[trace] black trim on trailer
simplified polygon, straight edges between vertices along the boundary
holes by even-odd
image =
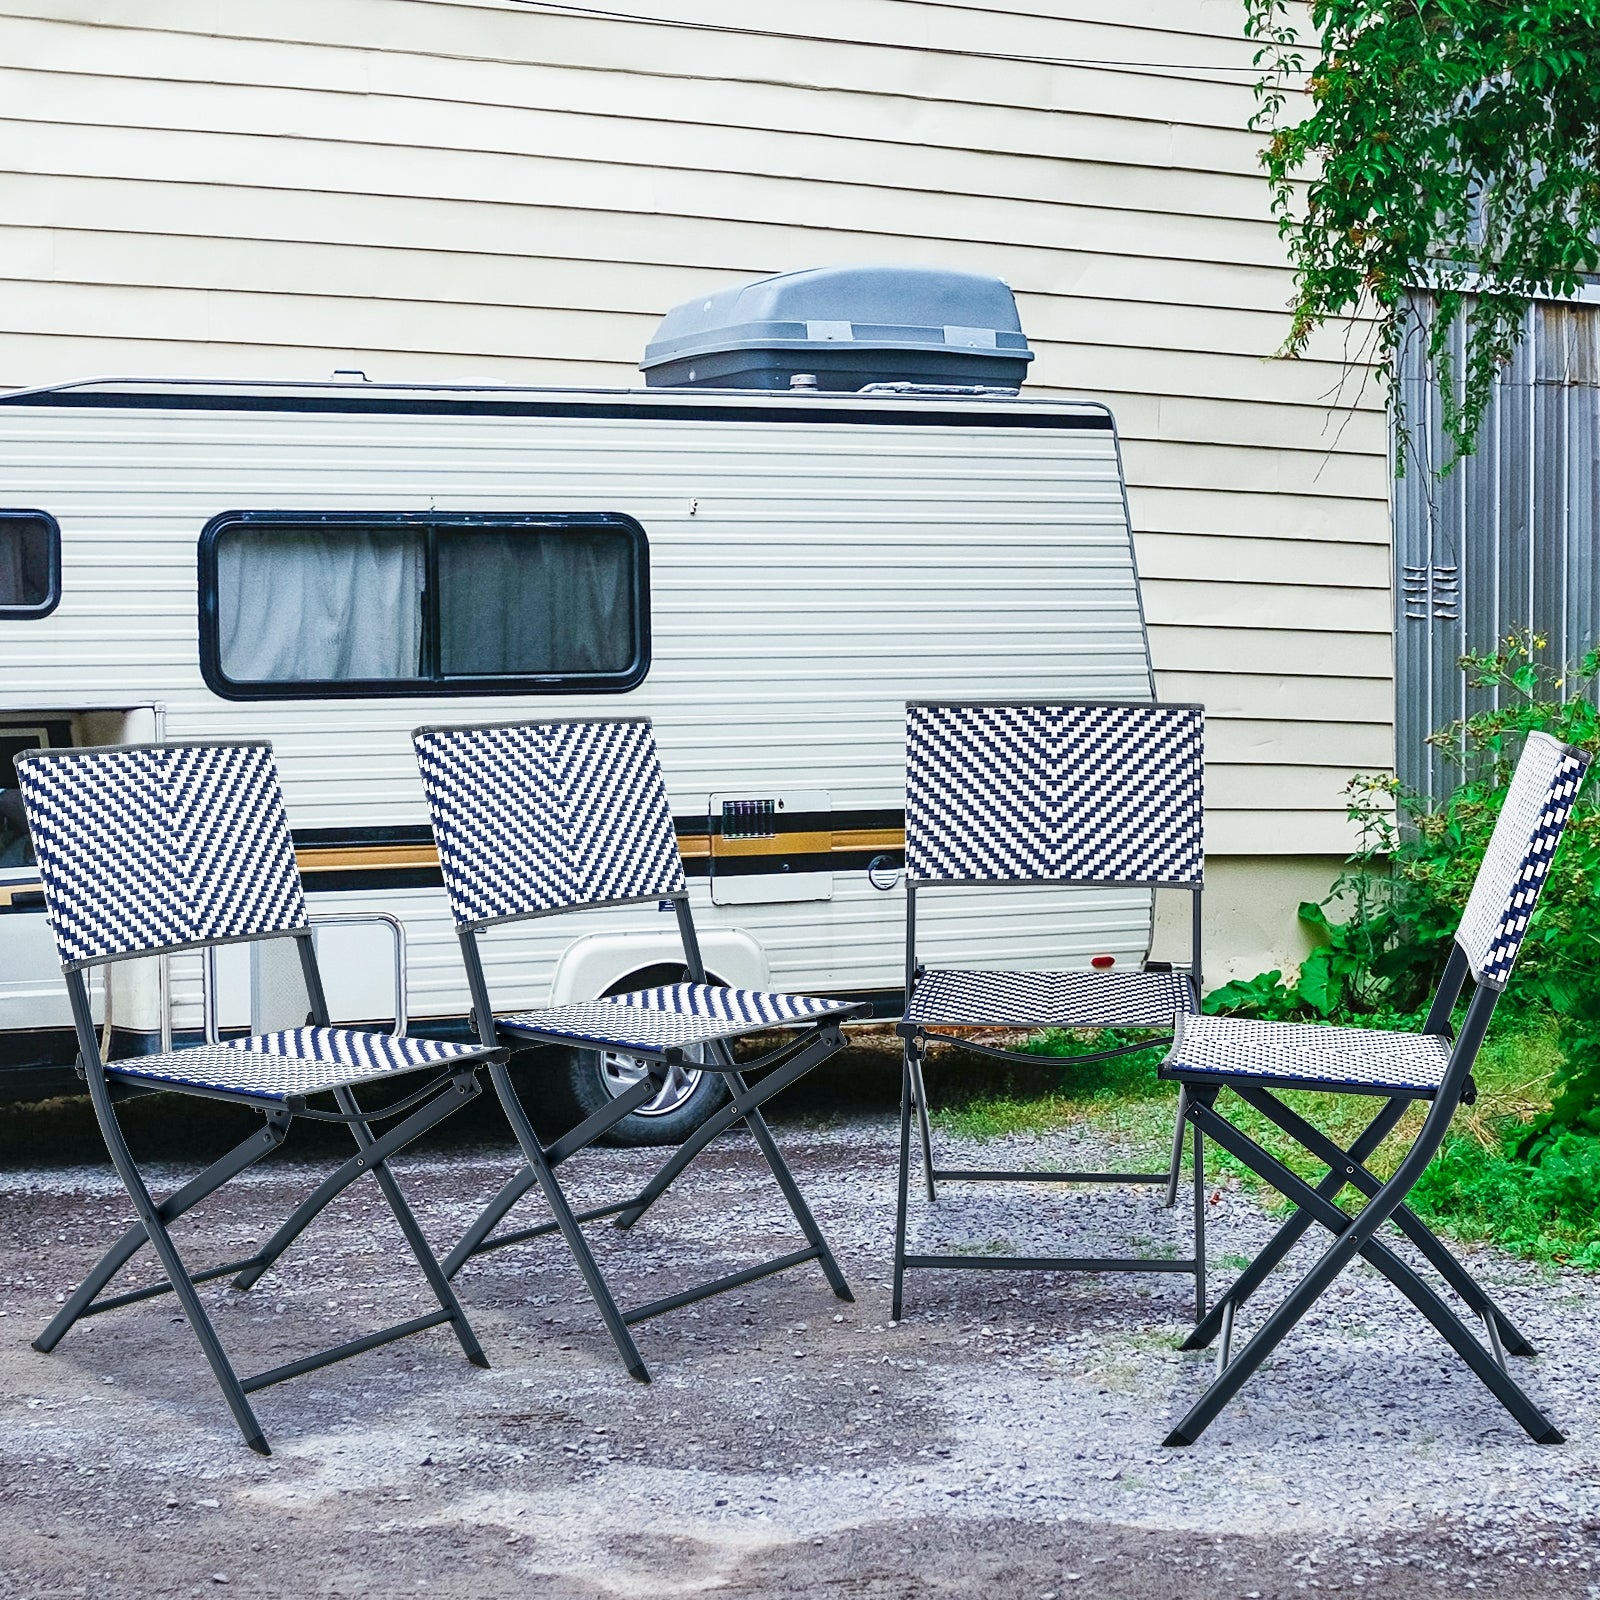
[[[0,1077],[6,1069],[21,1068],[30,1070],[54,1066],[72,1068],[77,1058],[77,1041],[72,1027],[46,1027],[28,1029],[0,1030]]]
[[[294,828],[292,841],[296,850],[369,847],[383,845],[429,846],[435,842],[428,824]],[[838,809],[828,813],[782,813],[773,819],[783,831],[806,831],[820,827],[834,831],[903,828],[905,816],[903,808]],[[704,813],[680,813],[673,818],[676,835],[697,837],[720,830],[720,817],[710,818]]]
[[[966,426],[1114,432],[1110,412],[1028,411],[1031,402],[1011,403],[1015,409],[990,409],[981,402],[959,412],[914,401],[903,409],[854,407],[836,402],[850,400],[848,393],[819,403],[817,399],[757,406],[732,400],[710,403],[687,399],[682,403],[532,399],[457,399],[440,396],[397,396],[357,392],[346,394],[240,394],[227,391],[101,392],[82,390],[42,390],[0,396],[0,406],[46,406],[77,409],[109,409],[426,415],[543,416],[570,418],[684,420],[729,423],[795,422],[812,423],[844,422],[873,426]]]
[[[390,866],[321,868],[301,868],[304,889],[307,894],[354,891],[429,889],[443,889],[443,879],[438,866]]]
[[[715,874],[719,877],[773,875],[808,872],[864,872],[875,863],[884,870],[903,869],[903,851],[874,848],[859,851],[785,855],[777,854],[716,860]],[[444,887],[438,867],[416,866],[343,867],[320,869],[313,866],[302,870],[307,894],[383,890],[432,889]],[[685,878],[692,880],[708,879],[713,873],[711,858],[686,858],[683,863]]]
[[[431,846],[435,842],[431,827],[424,825],[393,825],[314,828],[296,828],[292,830],[292,841],[296,850],[344,847],[351,848],[391,845]]]
[[[814,812],[786,810],[763,814],[758,820],[776,836],[792,832],[903,829],[905,816],[903,808],[859,809]],[[725,820],[737,830],[751,827],[750,819],[714,813],[706,819],[679,817],[674,820],[678,835],[708,833],[712,836],[722,836]],[[733,837],[750,836],[736,831]]]
[[[645,680],[651,665],[649,539],[641,523],[621,512],[329,511],[229,510],[212,518],[201,532],[198,548],[199,662],[204,683],[221,698],[234,701],[372,698],[424,698],[499,695],[555,695],[629,692]],[[241,529],[417,530],[424,536],[427,579],[423,595],[423,661],[416,676],[378,679],[297,679],[238,681],[226,676],[220,654],[218,543],[223,536]],[[478,675],[446,675],[440,661],[438,534],[464,530],[540,532],[603,529],[623,534],[630,543],[629,595],[632,609],[632,656],[626,666],[614,672]]]
[[[786,854],[776,853],[746,856],[705,858],[684,861],[685,875],[690,877],[713,875],[718,878],[767,874],[864,871],[875,862],[885,870],[903,868],[903,849],[873,847],[854,851],[835,851]]]

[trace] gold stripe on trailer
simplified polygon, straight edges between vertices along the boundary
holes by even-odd
[[[303,874],[328,871],[367,870],[389,868],[437,868],[439,864],[437,849],[432,843],[420,844],[406,845],[384,845],[337,847],[313,847],[296,850],[296,863]]]
[[[0,906],[11,906],[16,895],[37,895],[42,893],[42,884],[23,882],[0,886]]]
[[[905,842],[905,832],[902,828],[860,829],[836,829],[833,834],[833,847],[835,851],[854,852],[871,849],[884,850],[903,850]]]
[[[805,854],[827,854],[835,848],[835,836],[831,830],[784,832],[762,837],[728,837],[712,835],[710,841],[710,854],[713,860],[721,858]]]

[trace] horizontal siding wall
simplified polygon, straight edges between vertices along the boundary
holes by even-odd
[[[1290,286],[1247,123],[1253,105],[1238,0],[1031,0],[813,0],[804,8],[752,8],[738,0],[629,0],[630,13],[820,36],[776,39],[456,0],[149,0],[137,8],[82,0],[0,1],[0,386],[112,373],[310,377],[356,366],[375,379],[626,385],[661,311],[696,292],[772,271],[845,261],[911,261],[1000,274],[1015,287],[1037,357],[1029,387],[1104,399],[1121,425],[1161,692],[1204,701],[1214,720],[1211,795],[1228,848],[1301,857],[1342,852],[1349,840],[1340,789],[1351,772],[1393,761],[1386,430],[1375,390],[1342,378],[1342,341],[1326,340],[1302,363],[1274,362]],[[1144,64],[1135,69],[984,59],[971,52]]]

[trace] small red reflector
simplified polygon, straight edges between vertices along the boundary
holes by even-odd
[[[1092,967],[1099,970],[1109,969],[1115,965],[1115,956],[1103,953],[1092,958],[1091,963]]]

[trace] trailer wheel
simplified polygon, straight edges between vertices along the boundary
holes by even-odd
[[[661,1094],[621,1120],[606,1136],[605,1142],[617,1146],[643,1146],[681,1143],[727,1100],[728,1092],[722,1076],[685,1066],[674,1068]],[[570,1048],[566,1053],[566,1091],[577,1121],[590,1116],[633,1086],[644,1073],[635,1059],[615,1053]],[[684,982],[682,967],[650,968],[613,985],[608,994]]]

